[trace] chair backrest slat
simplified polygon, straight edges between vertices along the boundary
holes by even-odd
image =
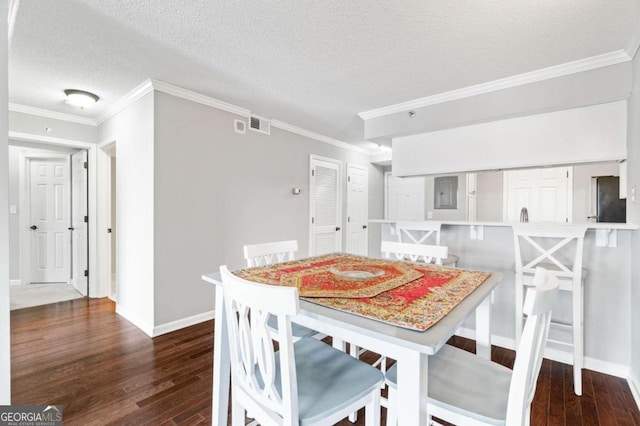
[[[557,276],[542,268],[537,268],[534,277],[534,286],[528,289],[523,309],[524,313],[528,315],[520,343],[517,349],[512,378],[509,392],[506,425],[527,424],[530,416],[530,407],[535,393],[536,385],[543,358],[543,352],[546,345],[550,324],[552,303],[557,296],[559,285]]]
[[[286,240],[288,241],[269,242],[269,243],[245,245],[244,248],[244,256],[248,267],[252,267],[261,266],[293,260],[296,252],[298,251],[298,245],[297,240]]]
[[[392,254],[397,260],[401,260],[408,258],[412,261],[422,261],[426,263],[431,263],[435,258],[435,263],[442,266],[442,261],[448,257],[448,247],[444,246],[432,245],[395,242],[391,241],[381,241],[381,251],[384,256],[391,259]]]
[[[245,280],[232,274],[225,265],[220,270],[222,278],[227,324],[229,335],[232,377],[235,386],[255,402],[252,409],[258,410],[265,415],[272,418],[281,417],[287,425],[287,419],[298,419],[297,385],[295,365],[293,354],[293,341],[290,318],[299,312],[298,290],[294,287],[283,287],[260,284]],[[278,322],[278,329],[274,331],[268,325],[269,315],[276,315]],[[276,357],[272,338],[273,333],[277,333],[280,355]],[[276,363],[280,363],[280,383],[278,383]]]

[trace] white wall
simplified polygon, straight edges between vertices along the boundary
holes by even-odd
[[[625,101],[611,103],[549,113],[508,119],[393,139],[393,169],[396,176],[448,173],[552,165],[558,165],[622,159],[626,157],[626,132],[627,114]]]
[[[466,179],[466,175],[465,173],[454,175],[458,177],[457,209],[434,209],[435,201],[434,193],[435,185],[435,176],[425,176],[425,219],[428,218],[428,213],[432,211],[433,215],[432,220],[467,221],[467,200]],[[448,176],[446,175],[437,175],[440,176]]]
[[[243,266],[242,248],[244,244],[296,238],[300,246],[299,256],[308,256],[309,156],[315,154],[341,160],[368,167],[370,192],[369,209],[371,218],[382,218],[383,175],[381,167],[369,165],[368,156],[273,128],[271,136],[249,131],[244,136],[233,132],[233,121],[237,116],[200,104],[154,91],[99,127],[98,140],[116,142],[117,157],[116,190],[118,312],[152,336],[211,318],[214,305],[214,288],[201,280],[201,274],[215,271],[224,263],[236,268]],[[370,235],[370,246],[374,255],[379,253],[379,231],[375,230]],[[302,195],[291,194],[292,187],[302,188]]]
[[[477,175],[477,220],[489,222],[503,222],[503,172],[479,172]]]
[[[10,352],[9,277],[9,250],[8,189],[9,185],[8,178],[8,114],[7,110],[8,96],[8,61],[7,56],[8,36],[7,19],[0,19],[0,128],[0,405],[7,405],[11,404]],[[8,5],[6,1],[2,1],[0,9],[5,12],[3,16],[7,16]]]
[[[391,138],[414,134],[418,134],[473,124],[553,111],[557,111],[610,102],[626,99],[629,95],[632,84],[631,62],[617,64],[522,85],[458,99],[447,97],[455,100],[443,101],[443,96],[436,96],[442,102],[424,107],[411,109],[416,113],[412,116],[406,111],[366,120],[364,124],[364,135],[366,140],[391,140]]]
[[[238,116],[162,93],[155,93],[155,299],[155,327],[211,312],[214,306],[213,287],[200,279],[201,274],[215,271],[224,263],[233,268],[245,266],[241,248],[245,244],[297,238],[299,245],[299,256],[307,256],[309,241],[309,160],[311,153],[340,160],[369,168],[370,208],[371,218],[382,218],[382,167],[370,166],[368,156],[273,128],[270,135],[248,131],[244,136],[233,132],[233,121]],[[122,154],[118,140],[118,179],[120,179]],[[373,235],[369,246],[379,251],[379,240]],[[127,238],[118,217],[119,238]],[[302,195],[292,195],[292,187],[302,188]]]
[[[628,255],[631,260],[631,289],[628,304],[632,307],[631,311],[632,315],[630,319],[631,327],[630,333],[631,347],[631,378],[632,388],[635,392],[636,401],[640,406],[640,308],[640,263],[638,259],[640,252],[640,231],[633,231],[631,245]],[[640,55],[636,53],[633,63],[633,72],[634,80],[633,93],[628,102],[629,126],[628,135],[628,194],[632,194],[630,189],[634,186],[637,192],[640,188]],[[632,201],[628,197],[627,202],[627,221],[634,223],[640,223],[640,200]]]
[[[8,147],[8,152],[9,188],[9,206],[13,205],[18,207],[18,214],[9,214],[9,259],[10,263],[9,276],[9,280],[20,280],[21,274],[20,268],[21,262],[20,256],[21,252],[20,247],[19,212],[19,166],[20,150],[14,147]]]
[[[583,262],[588,273],[585,289],[585,356],[599,362],[612,363],[622,372],[629,365],[631,345],[628,338],[631,328],[631,311],[628,301],[630,290],[630,260],[628,255],[630,248],[632,231],[618,231],[618,248],[596,247],[594,231],[589,230],[586,235],[583,258]],[[492,313],[492,333],[506,340],[514,338],[514,253],[512,232],[510,227],[485,227],[485,239],[481,241],[469,239],[469,228],[464,226],[451,226],[443,228],[441,244],[448,245],[451,251],[460,257],[459,266],[465,268],[476,268],[502,272],[505,276],[496,293]],[[560,295],[562,312],[554,312],[555,317],[570,319],[571,305],[567,292]]]
[[[591,205],[593,201],[591,198],[591,181],[592,177],[605,176],[620,176],[620,167],[618,162],[608,162],[606,163],[578,165],[573,167],[573,210],[572,219],[574,223],[582,223],[588,221],[587,216],[590,216]]]
[[[117,201],[116,212],[118,228],[117,251],[117,274],[118,290],[116,311],[148,334],[152,336],[154,323],[154,221],[155,217],[154,142],[154,94],[150,93],[138,100],[104,124],[99,127],[100,140],[108,140],[117,139],[117,168],[116,185]]]
[[[93,143],[97,143],[97,138],[98,132],[96,126],[65,121],[46,117],[42,117],[19,112],[9,111],[9,127],[12,132],[23,133],[44,138],[56,138],[86,142]]]
[[[583,255],[584,267],[589,271],[585,287],[585,355],[588,359],[586,368],[625,377],[632,358],[630,354],[632,344],[629,338],[633,325],[632,310],[628,300],[632,284],[630,274],[632,260],[628,255],[631,249],[632,236],[638,231],[618,230],[618,247],[595,247],[595,231],[589,230],[586,235]],[[448,246],[450,251],[459,257],[458,267],[464,268],[500,272],[505,276],[496,290],[492,308],[492,319],[491,328],[495,345],[514,347],[515,322],[514,303],[515,298],[514,289],[515,284],[513,235],[510,226],[484,226],[484,240],[470,240],[468,226],[442,225],[441,244]],[[554,318],[571,322],[571,301],[569,292],[561,292],[560,301],[554,311]],[[465,327],[474,329],[474,320],[466,321]],[[387,231],[384,239],[394,239]]]

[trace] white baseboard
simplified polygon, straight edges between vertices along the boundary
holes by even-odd
[[[191,326],[196,324],[214,319],[215,315],[215,310],[210,311],[199,314],[167,323],[153,327],[153,337],[154,337],[174,331]]]
[[[585,357],[584,362],[584,368],[601,373],[627,379],[629,376],[630,370],[628,366],[601,360],[589,357]],[[544,357],[551,360],[571,365],[572,363],[572,353],[552,348],[545,348]],[[513,339],[495,335],[491,335],[491,341],[492,345],[512,350],[515,350],[515,340]],[[460,328],[456,331],[456,335],[471,339],[475,339],[475,330],[467,328]]]
[[[22,284],[22,283],[20,279],[16,280],[10,280],[9,282],[10,286],[17,286]]]
[[[133,314],[125,308],[123,308],[120,304],[116,304],[116,313],[121,316],[134,325],[150,337],[154,337],[153,334],[154,329],[152,324],[147,324],[143,321],[137,316]]]
[[[630,371],[627,380],[628,383],[635,401],[638,408],[640,409],[640,381],[637,376],[632,372],[634,371]]]

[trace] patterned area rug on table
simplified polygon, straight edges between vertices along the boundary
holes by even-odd
[[[421,263],[375,259],[339,253],[265,266],[234,271],[237,276],[251,281],[280,286],[298,286],[300,296],[305,300],[321,305],[410,329],[424,331],[440,320],[487,279],[491,274],[487,272],[479,272],[448,268]],[[384,270],[383,276],[367,279],[349,279],[338,276],[330,271],[338,267],[357,268],[362,269],[371,268]]]
[[[421,277],[423,273],[405,263],[337,253],[310,259],[305,259],[260,267],[233,271],[236,275],[245,279],[266,284],[297,287],[301,297],[319,297],[366,298],[373,297],[381,293],[404,285]],[[349,278],[335,274],[336,270],[343,271],[364,271],[373,274],[380,271],[381,275],[366,279]]]
[[[487,272],[475,272],[413,263],[413,268],[423,273],[423,277],[400,287],[382,293],[374,297],[353,299],[341,298],[303,298],[307,301],[406,328],[421,331],[426,330],[445,316],[466,297],[485,281],[491,274]]]

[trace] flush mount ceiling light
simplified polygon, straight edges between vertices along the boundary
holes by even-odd
[[[99,97],[92,93],[80,90],[68,89],[64,91],[66,97],[66,101],[68,104],[82,109],[90,107],[96,103],[99,99]]]

